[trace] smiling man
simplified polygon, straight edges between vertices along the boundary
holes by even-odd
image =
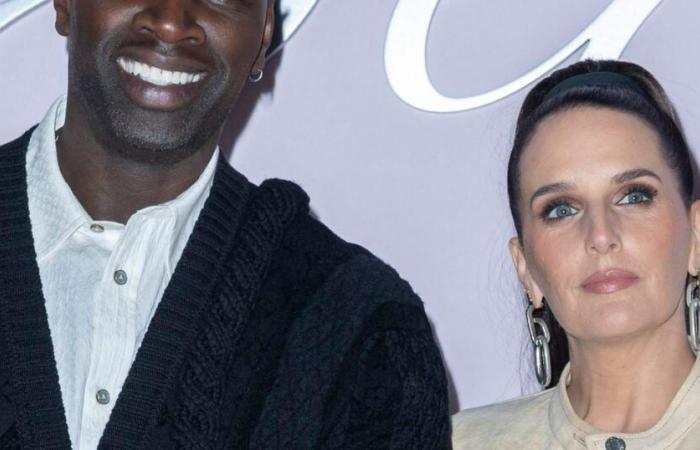
[[[56,101],[39,125],[0,149],[0,448],[266,448],[441,448],[449,446],[445,372],[420,300],[395,272],[361,247],[346,243],[309,215],[308,197],[297,185],[275,179],[254,187],[220,156],[217,144],[226,117],[247,82],[260,80],[273,31],[274,0],[54,0],[57,32],[67,37],[69,57],[69,93]]]

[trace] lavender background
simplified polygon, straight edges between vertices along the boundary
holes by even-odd
[[[459,113],[437,114],[414,110],[395,95],[386,79],[383,56],[385,37],[396,0],[319,0],[315,10],[281,52],[271,61],[264,82],[249,88],[229,123],[222,146],[231,153],[231,163],[256,183],[268,177],[291,178],[311,194],[313,209],[322,220],[344,238],[362,244],[393,265],[423,298],[448,367],[453,393],[452,410],[493,402],[534,391],[524,318],[524,305],[506,248],[507,240],[513,233],[506,197],[505,170],[514,121],[524,91],[484,108]],[[441,0],[433,21],[427,50],[429,70],[435,86],[447,96],[466,96],[492,89],[535,67],[583,30],[609,4],[610,0],[514,2],[510,0]],[[8,141],[39,121],[50,104],[66,88],[66,44],[53,30],[53,9],[48,3],[0,32],[0,102],[4,116],[0,124],[0,141]],[[692,146],[699,146],[700,91],[696,85],[700,60],[700,32],[695,25],[700,4],[691,0],[665,0],[642,26],[623,53],[623,58],[643,64],[659,78],[677,105]]]

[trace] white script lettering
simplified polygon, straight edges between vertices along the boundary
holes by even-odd
[[[587,44],[581,59],[617,59],[642,23],[663,0],[614,0],[585,30],[543,63],[519,78],[488,92],[464,98],[452,98],[444,96],[436,90],[429,77],[426,61],[427,42],[432,19],[440,0],[398,0],[390,23],[385,46],[385,68],[390,84],[397,95],[406,103],[421,110],[444,113],[470,110],[496,102],[518,91],[548,73],[578,49]]]
[[[427,44],[431,22],[440,0],[398,0],[392,16],[385,43],[385,68],[390,85],[396,94],[406,103],[418,109],[440,113],[466,111],[496,102],[520,90],[549,72],[580,48],[586,46],[581,58],[617,59],[640,26],[663,0],[614,0],[586,29],[548,59],[524,75],[493,90],[473,96],[462,98],[453,98],[442,95],[434,86],[429,76],[426,61]],[[281,0],[281,12],[285,17],[283,28],[283,41],[288,40],[310,14],[319,0]],[[0,0],[0,30],[32,10],[49,0]]]

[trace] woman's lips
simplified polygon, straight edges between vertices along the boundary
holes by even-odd
[[[610,270],[599,271],[588,277],[581,285],[584,290],[590,293],[599,294],[606,294],[613,293],[626,288],[636,282],[640,278],[633,273],[619,269],[608,269]]]

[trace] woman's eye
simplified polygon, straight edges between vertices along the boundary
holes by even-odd
[[[568,204],[562,204],[553,207],[549,211],[545,216],[545,220],[557,220],[572,216],[579,212],[579,210]]]
[[[622,205],[629,204],[634,204],[645,203],[651,200],[651,197],[643,192],[638,191],[634,191],[627,194],[617,203]]]

